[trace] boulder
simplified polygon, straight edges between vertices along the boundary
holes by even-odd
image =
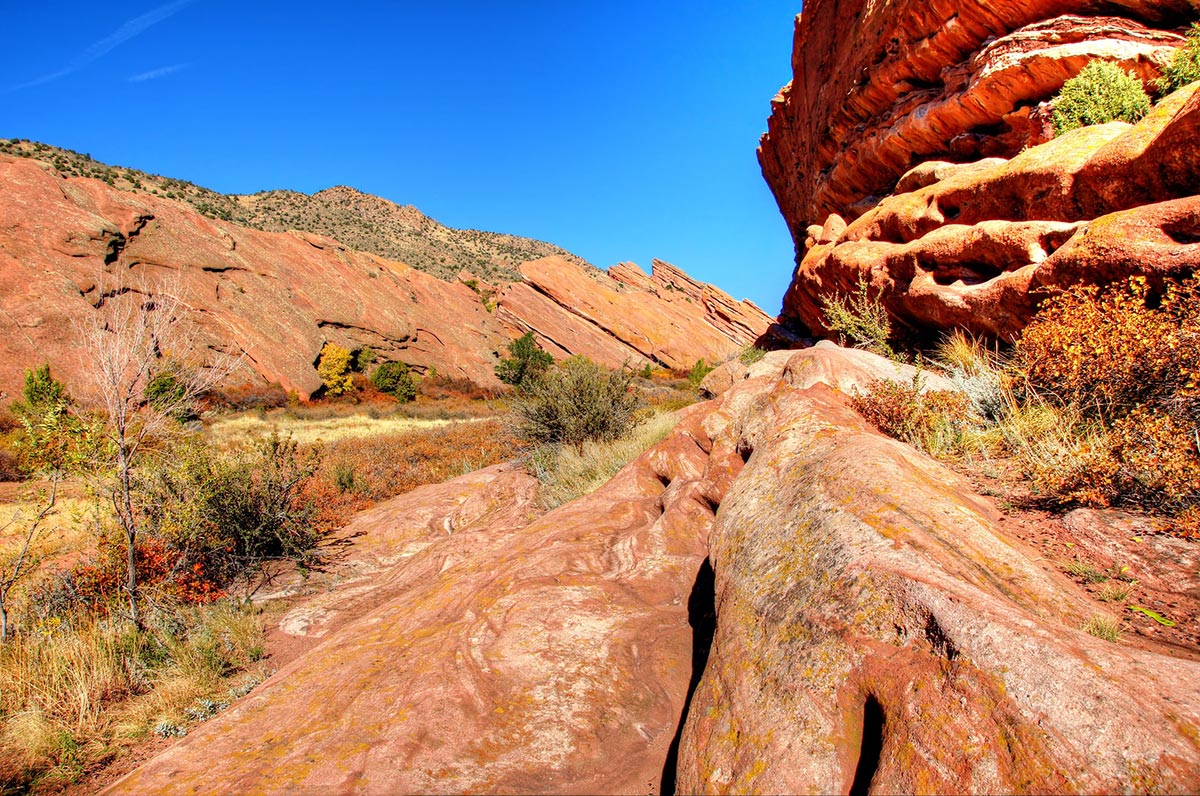
[[[1133,641],[1107,642],[1078,629],[1097,610],[1084,591],[1003,532],[1000,512],[947,467],[867,427],[832,384],[865,384],[892,364],[827,344],[755,363],[763,372],[738,382],[718,399],[683,410],[678,429],[596,492],[543,515],[532,506],[528,478],[505,466],[399,497],[356,522],[373,573],[367,582],[374,596],[318,597],[314,646],[249,695],[111,787],[109,793],[338,792],[791,793],[822,792],[1195,792],[1200,785],[1200,661],[1193,651]],[[1097,523],[1093,516],[1074,515],[1076,527]]]

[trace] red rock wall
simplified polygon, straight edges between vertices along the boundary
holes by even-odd
[[[1192,204],[1161,208],[1151,205],[1194,198],[1200,188],[1200,156],[1193,105],[1180,98],[1162,99],[1151,118],[1131,129],[1114,125],[1052,143],[1045,102],[1092,59],[1112,60],[1150,83],[1182,40],[1174,28],[1200,15],[1198,0],[1110,4],[1079,2],[835,2],[815,0],[797,21],[792,82],[778,95],[758,154],[763,171],[797,243],[797,270],[784,302],[784,320],[811,333],[826,334],[821,302],[866,280],[881,296],[895,320],[920,330],[962,327],[1003,337],[1017,333],[1037,306],[1030,289],[1082,281],[1104,282],[1133,274],[1179,275],[1193,270],[1200,256],[1190,245],[1200,223]],[[1116,232],[1140,229],[1140,240]]]
[[[1093,56],[1114,60],[1148,78],[1182,39],[1163,29],[1200,16],[1197,0],[1151,0],[1109,4],[1076,0],[982,2],[978,0],[812,0],[797,20],[793,58],[793,79],[773,101],[769,127],[758,153],[763,172],[798,242],[804,241],[804,230],[834,212],[852,218],[856,202],[889,193],[900,175],[921,161],[953,155],[956,161],[991,155],[1012,156],[1027,142],[1028,112],[1010,115],[1051,96]]]

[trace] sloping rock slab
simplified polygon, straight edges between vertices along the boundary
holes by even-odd
[[[704,425],[710,435],[739,449],[748,462],[722,503],[710,540],[717,622],[711,657],[691,703],[680,747],[679,789],[691,793],[1129,792],[1195,792],[1200,785],[1200,663],[1094,638],[1079,629],[1092,610],[1076,585],[1037,566],[1031,553],[999,532],[996,511],[961,478],[913,449],[875,433],[847,408],[844,395],[819,384],[803,391],[769,379],[749,379],[733,387]]]
[[[282,670],[246,700],[203,726],[172,748],[112,787],[112,793],[321,792],[411,793],[446,792],[653,792],[658,788],[691,677],[691,637],[686,603],[705,553],[712,510],[729,478],[706,478],[710,445],[694,409],[672,437],[630,465],[601,490],[518,528],[511,522],[471,524],[445,532],[441,519],[428,515],[407,534],[381,527],[383,558],[411,553],[375,587],[388,598],[368,613],[326,635],[323,642]],[[740,458],[718,458],[724,467],[741,467]]]

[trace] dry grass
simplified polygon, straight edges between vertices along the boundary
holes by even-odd
[[[0,648],[0,791],[65,785],[112,758],[157,727],[176,735],[248,690],[247,684],[265,678],[263,626],[257,610],[226,602],[198,608],[160,610],[150,614],[147,630],[139,633],[122,622],[81,618],[75,624],[51,622],[28,632]]]
[[[1086,620],[1080,628],[1086,632],[1098,638],[1114,643],[1119,641],[1122,636],[1122,629],[1119,621],[1113,617],[1098,615],[1093,615]]]
[[[1103,602],[1124,602],[1128,599],[1132,592],[1135,584],[1126,582],[1116,581],[1109,581],[1101,588],[1097,594],[1097,598]]]
[[[515,458],[519,444],[501,421],[493,419],[472,421],[446,422],[402,433],[377,435],[369,437],[344,437],[324,446],[321,471],[348,500],[380,501],[423,485],[441,482],[475,470]]]
[[[672,413],[655,415],[635,428],[631,434],[617,440],[608,442],[586,441],[579,449],[569,445],[545,447],[535,452],[531,459],[531,465],[541,484],[540,497],[546,508],[553,508],[592,492],[608,481],[623,467],[643,452],[666,437],[676,425],[678,418]]]
[[[218,446],[228,446],[252,440],[263,440],[274,434],[292,439],[300,444],[333,443],[341,440],[402,434],[445,426],[455,421],[447,419],[421,419],[400,415],[377,417],[362,412],[318,418],[296,416],[285,411],[263,415],[250,414],[219,420],[209,427],[208,432]]]

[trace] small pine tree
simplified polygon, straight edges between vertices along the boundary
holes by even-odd
[[[1055,99],[1052,121],[1057,135],[1085,126],[1118,121],[1137,122],[1149,112],[1150,100],[1140,80],[1113,63],[1104,61],[1092,61],[1079,75],[1067,81]]]
[[[1171,93],[1188,84],[1200,79],[1200,23],[1193,23],[1187,35],[1184,45],[1176,50],[1169,65],[1164,69],[1162,75],[1156,82],[1156,88],[1163,94]]]
[[[708,365],[703,357],[695,362],[688,374],[688,381],[693,388],[698,388],[706,376],[714,370],[713,366]]]
[[[539,348],[532,332],[528,332],[508,345],[510,358],[502,359],[495,369],[496,376],[504,383],[519,387],[526,387],[547,371],[554,363],[553,356]]]

